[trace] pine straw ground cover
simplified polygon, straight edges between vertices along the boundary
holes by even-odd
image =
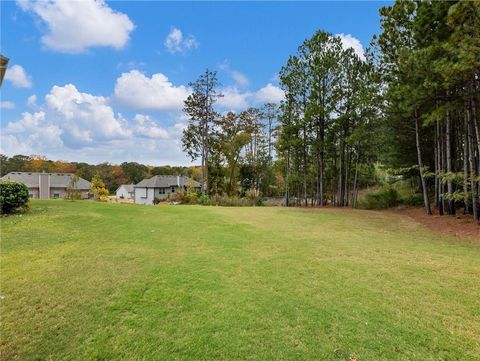
[[[480,359],[480,245],[475,242],[438,235],[402,215],[364,211],[326,209],[318,211],[272,207],[234,208],[191,206],[144,206],[53,200],[33,202],[30,214],[1,218],[1,360],[349,360],[467,360]]]

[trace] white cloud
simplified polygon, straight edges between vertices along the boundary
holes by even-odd
[[[248,86],[249,85],[249,81],[247,77],[239,71],[233,70],[231,71],[231,75],[234,80],[239,86],[244,87]]]
[[[42,154],[52,159],[67,159],[71,161],[84,161],[97,163],[105,161],[113,162],[134,161],[150,164],[161,164],[184,165],[190,163],[183,152],[180,138],[185,124],[185,118],[182,114],[174,118],[170,126],[166,126],[149,115],[137,114],[129,121],[113,110],[108,98],[79,91],[73,84],[62,86],[54,86],[45,97],[45,101],[37,106],[37,111],[23,113],[20,119],[11,121],[1,129],[0,151],[5,155],[22,154]]]
[[[256,102],[263,103],[278,103],[284,99],[284,93],[282,89],[270,83],[268,83],[268,84],[259,90],[255,93],[255,98]]]
[[[2,129],[1,140],[2,153],[8,154],[10,149],[14,150],[15,154],[34,154],[36,150],[41,149],[43,150],[55,148],[61,148],[64,144],[61,138],[62,130],[59,126],[47,122],[45,112],[42,111],[33,113],[26,112],[22,114],[22,118],[15,122],[8,123],[7,127]]]
[[[198,48],[199,44],[195,37],[191,35],[184,37],[182,31],[174,26],[170,32],[165,39],[164,44],[167,50],[168,51],[173,54],[176,53],[184,53],[189,50]]]
[[[115,114],[113,110],[107,103],[107,99],[103,97],[79,92],[73,84],[68,84],[62,87],[54,86],[45,98],[47,107],[53,119],[59,119],[63,130],[70,137],[72,141],[80,144],[91,143],[97,140],[116,139],[130,136],[130,131],[124,127],[125,120],[119,114]]]
[[[230,75],[237,85],[243,88],[248,86],[249,84],[249,80],[247,76],[240,72],[231,68],[229,63],[227,59],[221,63],[219,64],[219,68],[225,71]]]
[[[168,131],[160,126],[156,120],[147,115],[140,114],[136,114],[134,118],[136,122],[134,129],[135,134],[139,136],[149,138],[164,139],[168,139],[169,135]]]
[[[188,96],[189,92],[188,88],[182,85],[178,86],[173,85],[164,74],[160,73],[153,74],[151,78],[149,78],[137,70],[133,70],[127,73],[124,73],[117,79],[114,92],[115,99],[125,106],[135,109],[173,110],[180,111],[183,107],[183,102]]]
[[[0,109],[15,109],[15,103],[11,101],[1,101],[0,104]]]
[[[37,97],[34,93],[33,95],[29,96],[27,100],[27,106],[32,107],[30,108],[34,108],[37,107],[36,100],[37,102]]]
[[[223,97],[218,98],[217,103],[220,107],[229,110],[243,110],[249,107],[249,98],[253,94],[249,92],[241,92],[235,87],[228,87],[221,90]]]
[[[356,38],[350,34],[345,34],[342,33],[334,35],[340,38],[342,42],[342,46],[344,49],[353,48],[354,52],[359,56],[361,60],[365,61],[364,49],[360,41]]]
[[[222,109],[238,111],[244,110],[251,106],[258,105],[265,103],[278,103],[284,99],[284,93],[282,89],[269,83],[267,85],[255,92],[245,91],[241,91],[235,86],[223,88],[221,91],[224,96],[218,99],[217,103]]]
[[[5,79],[9,81],[14,87],[23,88],[32,88],[32,82],[31,77],[27,74],[25,70],[22,66],[16,64],[7,68],[5,75]]]
[[[101,46],[112,47],[116,49],[122,49],[128,41],[130,32],[134,29],[134,25],[127,15],[113,10],[102,0],[63,1],[59,0],[51,1],[22,0],[17,2],[24,11],[31,11],[41,18],[46,25],[48,30],[46,34],[42,36],[42,42],[47,48],[64,53],[81,53],[90,47]]]

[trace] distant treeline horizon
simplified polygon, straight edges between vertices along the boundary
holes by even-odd
[[[115,164],[108,162],[104,162],[96,164],[91,164],[87,162],[80,162],[61,160],[52,160],[42,155],[14,155],[10,157],[0,153],[0,175],[3,176],[11,172],[40,172],[44,171],[50,173],[73,173],[89,181],[97,174],[105,183],[106,187],[110,192],[114,192],[121,184],[135,184],[146,178],[152,177],[156,175],[179,175],[191,177],[198,180],[200,176],[200,167],[195,165],[189,166],[173,166],[169,165],[159,166],[148,165],[136,162],[123,162],[119,164]]]

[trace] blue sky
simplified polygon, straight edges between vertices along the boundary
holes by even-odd
[[[267,101],[279,102],[282,96],[276,75],[281,67],[302,42],[319,29],[342,35],[345,47],[352,46],[360,54],[379,30],[378,10],[389,2],[133,2],[55,1],[41,2],[24,0],[16,2],[1,2],[1,53],[10,58],[9,68],[1,90],[1,153],[6,154],[41,154],[53,159],[99,163],[105,161],[116,163],[134,161],[155,165],[166,164],[191,164],[181,150],[181,132],[187,121],[181,111],[182,101],[189,91],[188,82],[193,81],[207,67],[218,71],[224,94],[219,110],[240,110],[249,106],[258,106]]]

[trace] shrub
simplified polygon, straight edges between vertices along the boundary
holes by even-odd
[[[369,191],[363,195],[358,204],[360,208],[371,209],[381,209],[388,208],[396,206],[400,203],[398,191],[390,185],[387,185],[375,190]]]
[[[261,197],[257,197],[255,203],[256,206],[264,206],[265,204],[265,202],[263,198]]]
[[[230,207],[236,207],[259,206],[263,206],[264,202],[263,198],[259,197],[241,197],[224,195],[220,195],[216,194],[207,199],[207,198],[202,199],[203,196],[200,196],[199,203],[203,205],[210,205]]]
[[[189,204],[197,204],[198,202],[198,193],[194,190],[188,190],[184,195],[184,203]]]
[[[161,199],[156,197],[154,197],[153,202],[154,205],[156,205],[160,203],[161,201]]]
[[[210,199],[208,195],[206,194],[202,194],[202,196],[201,194],[199,198],[198,196],[198,200],[199,204],[205,205],[209,205],[210,203]]]
[[[1,214],[9,214],[18,211],[27,209],[28,207],[29,196],[28,189],[25,184],[19,182],[11,181],[0,181],[0,194]]]

